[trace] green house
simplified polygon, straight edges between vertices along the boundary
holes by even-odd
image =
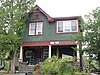
[[[74,50],[72,47],[79,47],[79,42],[77,41],[75,41],[75,37],[79,34],[80,30],[80,20],[79,18],[80,16],[63,17],[58,17],[54,18],[49,16],[48,14],[37,5],[34,8],[34,10],[28,13],[28,23],[25,28],[24,35],[22,43],[22,46],[20,50],[20,61],[24,62],[28,62],[28,64],[32,65],[40,63],[38,62],[43,62],[46,58],[50,58],[54,55],[55,55],[60,58],[65,58],[75,56],[78,58],[79,58],[79,52]]]

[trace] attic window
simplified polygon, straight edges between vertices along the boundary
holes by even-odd
[[[34,17],[33,15],[34,19],[39,19],[40,17],[40,13],[37,11],[35,11],[34,13]]]

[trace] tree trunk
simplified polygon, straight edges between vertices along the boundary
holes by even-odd
[[[99,68],[100,70],[100,52],[99,50],[98,57],[99,64]],[[99,72],[100,72],[100,71],[99,71]]]
[[[80,51],[80,67],[82,71],[82,51]]]
[[[8,74],[10,72],[11,64],[11,60],[8,60]]]

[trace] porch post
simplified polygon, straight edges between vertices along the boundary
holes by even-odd
[[[79,49],[79,44],[77,44],[77,62],[81,61],[80,60],[80,56]]]
[[[59,59],[59,49],[57,47],[57,56]]]
[[[20,54],[19,61],[22,62],[23,62],[23,49],[21,45],[20,50]]]
[[[51,58],[51,45],[49,45],[49,58]]]

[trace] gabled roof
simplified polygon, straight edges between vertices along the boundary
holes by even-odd
[[[48,21],[49,22],[53,22],[59,20],[70,20],[79,19],[80,16],[76,16],[64,17],[54,17],[54,18],[50,16],[43,10],[37,5],[33,8],[36,9],[37,9],[41,12],[47,17]],[[30,12],[28,13],[34,12],[34,10],[33,10]]]
[[[51,17],[43,10],[37,5],[33,8],[36,9],[37,9],[44,14],[47,18],[49,22],[53,22],[55,20]],[[35,10],[31,11],[30,13],[34,11]]]

